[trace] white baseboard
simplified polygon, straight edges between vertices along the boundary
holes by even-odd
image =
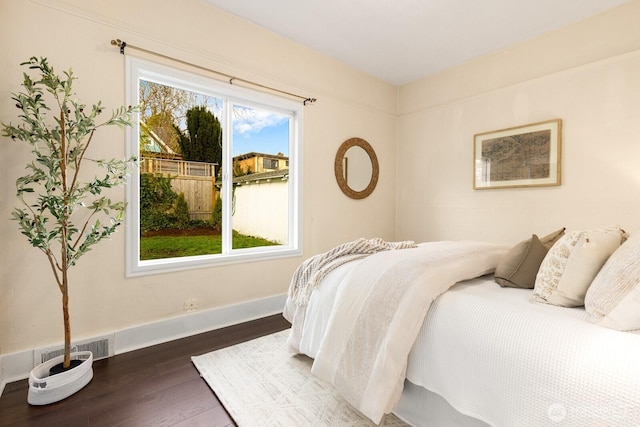
[[[189,313],[184,315],[132,327],[114,332],[115,339],[114,353],[119,354],[193,335],[245,322],[280,313],[282,312],[286,299],[286,294],[274,296],[223,307]],[[30,372],[34,367],[34,350],[28,350],[0,356],[0,396],[8,383],[28,378]]]

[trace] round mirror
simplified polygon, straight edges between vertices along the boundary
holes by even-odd
[[[374,150],[368,142],[360,138],[352,138],[345,141],[340,147],[336,155],[334,167],[336,179],[339,186],[345,195],[355,199],[361,199],[370,195],[375,188],[378,180],[379,168],[377,157]]]

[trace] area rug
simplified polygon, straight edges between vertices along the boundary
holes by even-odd
[[[312,360],[306,356],[289,354],[286,342],[290,330],[287,330],[202,355],[192,357],[192,361],[204,379],[215,393],[238,426],[244,427],[265,426],[318,426],[374,426],[376,425],[342,399],[330,384],[312,375],[310,371]],[[408,426],[392,414],[387,414],[379,425],[386,426]]]

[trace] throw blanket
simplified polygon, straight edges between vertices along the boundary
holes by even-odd
[[[345,399],[373,421],[379,423],[384,413],[391,412],[399,400],[404,381],[408,354],[415,340],[431,302],[457,282],[491,273],[508,248],[495,244],[476,242],[431,242],[422,244],[415,248],[401,251],[384,251],[368,257],[354,267],[341,283],[326,331],[312,369],[313,373],[333,384]],[[295,341],[289,345],[295,350]]]
[[[308,259],[297,268],[292,278],[289,289],[289,296],[299,305],[304,306],[308,304],[312,291],[323,278],[332,270],[348,262],[368,256],[375,253],[394,249],[415,248],[416,244],[412,241],[396,242],[386,242],[379,238],[369,239],[362,238],[340,245],[325,253],[314,256]]]

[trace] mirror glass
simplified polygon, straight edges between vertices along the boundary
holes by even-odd
[[[367,152],[361,146],[353,146],[347,150],[343,158],[343,173],[348,187],[357,192],[362,191],[367,188],[371,179],[373,169],[371,161]]]
[[[351,138],[343,143],[340,147],[336,155],[334,168],[337,182],[344,194],[355,199],[361,199],[366,197],[372,193],[377,183],[379,172],[379,167],[377,157],[374,150],[368,142],[360,138]]]

